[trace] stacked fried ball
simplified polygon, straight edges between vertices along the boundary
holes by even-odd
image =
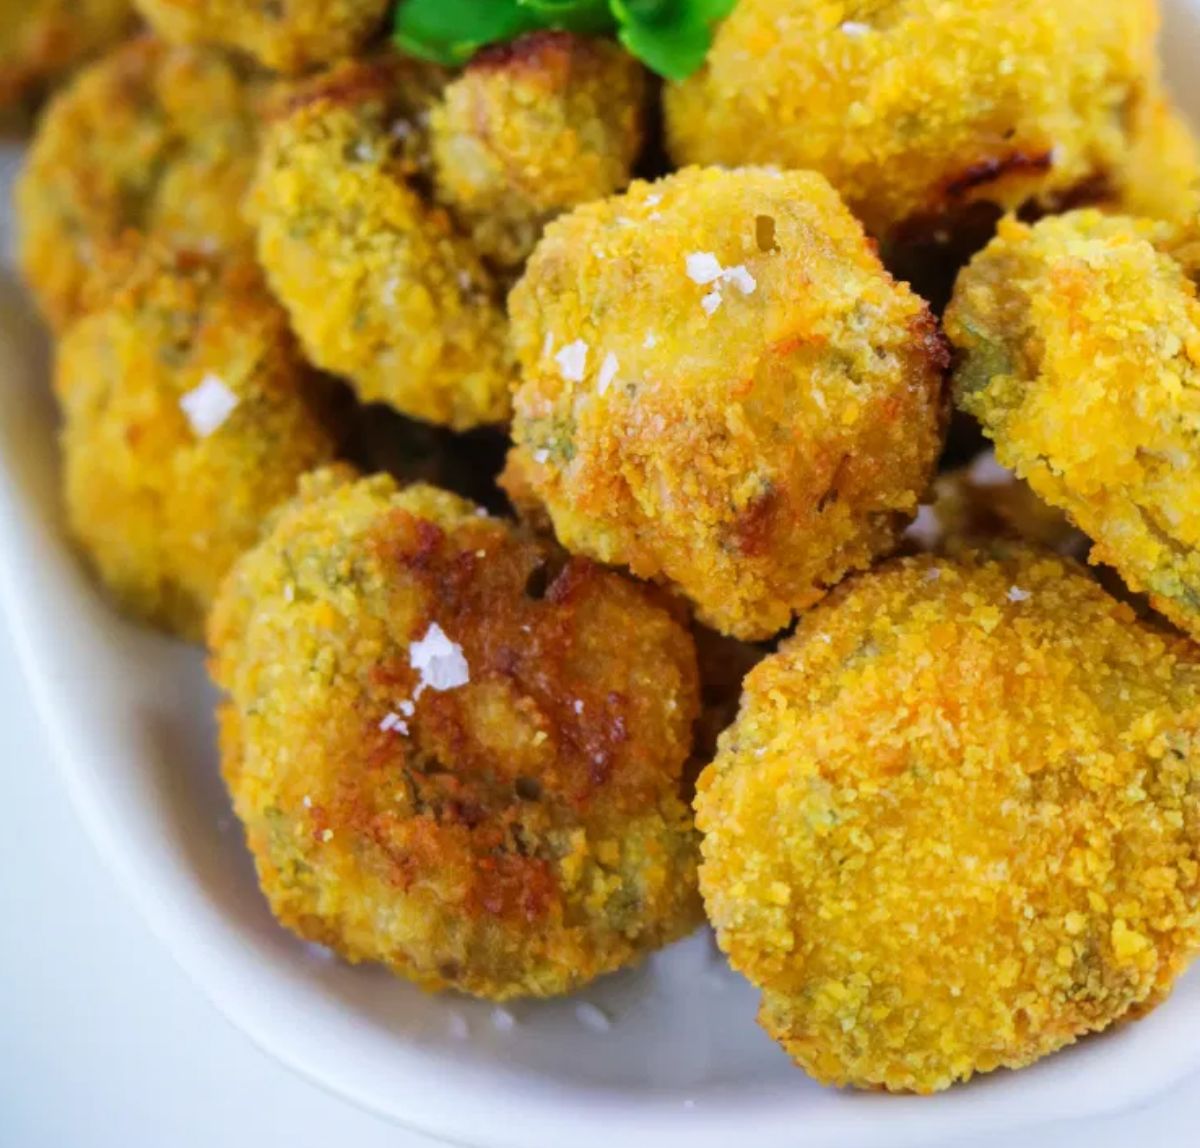
[[[1200,948],[1200,522],[1195,443],[1200,412],[1200,158],[1159,74],[1154,1],[902,0],[884,4],[741,0],[717,29],[704,67],[661,91],[616,43],[553,30],[483,50],[460,69],[407,58],[382,38],[389,4],[137,0],[143,31],[126,4],[0,4],[0,105],[31,100],[83,64],[45,105],[17,192],[19,262],[54,336],[68,523],[94,573],[123,611],[181,637],[207,640],[221,702],[221,767],[274,915],[298,935],[416,982],[496,1000],[565,994],[687,934],[707,916],[730,963],[762,991],[761,1024],[822,1082],[922,1093],[1037,1058],[1157,1005]],[[950,298],[943,317],[921,291],[940,278]]]

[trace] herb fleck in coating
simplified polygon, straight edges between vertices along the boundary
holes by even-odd
[[[945,348],[926,304],[886,274],[860,228],[824,179],[811,173],[690,168],[654,184],[635,183],[627,194],[584,206],[550,225],[509,301],[514,340],[524,376],[515,397],[514,441],[507,482],[522,505],[539,498],[566,548],[674,584],[695,604],[701,621],[725,633],[748,639],[770,637],[847,573],[893,547],[929,481],[942,442]]]
[[[259,257],[310,358],[320,367],[347,378],[363,400],[385,402],[406,415],[461,430],[507,419],[512,370],[506,347],[507,327],[498,287],[466,239],[455,231],[445,211],[427,204],[411,181],[423,161],[421,144],[415,144],[434,84],[429,68],[390,56],[342,65],[300,90],[268,131],[254,200]]]
[[[954,388],[959,406],[979,418],[1002,463],[1015,471],[1046,501],[1065,510],[1077,526],[1095,542],[1092,559],[1115,567],[1133,591],[1148,592],[1153,605],[1194,636],[1200,637],[1200,495],[1195,472],[1195,428],[1200,417],[1200,302],[1186,267],[1172,255],[1171,241],[1180,233],[1166,226],[1085,211],[1043,221],[1032,227],[1007,219],[996,237],[960,277],[945,325],[960,354]]]
[[[379,961],[427,989],[451,988],[493,999],[564,994],[689,932],[698,921],[696,837],[680,787],[698,706],[696,656],[689,632],[646,588],[580,559],[558,566],[555,552],[457,497],[425,485],[399,490],[387,476],[351,483],[316,475],[261,545],[236,566],[209,627],[216,679],[230,694],[222,715],[224,772],[274,913],[289,928],[356,961]],[[417,652],[435,629],[458,671],[447,689],[430,684]]]
[[[848,582],[802,620],[798,634],[749,674],[741,712],[714,765],[701,776],[696,806],[703,837],[702,889],[720,946],[763,993],[759,1022],[820,1082],[927,1092],[999,1067],[1021,1067],[1123,1017],[1138,1016],[1163,998],[1200,943],[1200,670],[1189,642],[1140,623],[1069,560],[1014,546],[1004,557],[904,558]]]
[[[110,303],[74,324],[63,337],[57,357],[55,385],[64,413],[62,440],[66,502],[72,530],[112,595],[129,614],[197,639],[220,582],[236,557],[256,541],[264,518],[293,494],[300,474],[333,459],[336,443],[320,418],[314,382],[289,333],[284,314],[267,293],[254,266],[237,262],[224,266],[200,256],[148,254]],[[235,405],[216,429],[197,431],[187,416],[185,398],[206,382]]]

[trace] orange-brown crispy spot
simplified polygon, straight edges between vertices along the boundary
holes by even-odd
[[[572,48],[581,43],[572,33],[559,30],[539,30],[513,40],[485,47],[474,56],[467,67],[467,71],[493,71],[524,68],[541,73],[548,65],[556,64],[565,71],[569,64]]]
[[[273,119],[283,119],[303,109],[320,104],[330,107],[344,106],[353,107],[372,99],[384,99],[394,90],[396,82],[396,62],[386,56],[375,59],[347,62],[316,78],[290,89],[284,98],[275,101],[268,114]]]
[[[995,182],[1008,175],[1020,173],[1043,173],[1053,168],[1053,153],[1049,149],[1037,152],[1014,151],[1004,156],[988,157],[968,167],[959,175],[946,182],[944,186],[944,195],[947,200],[960,199],[978,188]]]
[[[781,500],[777,489],[769,488],[750,502],[746,509],[740,513],[734,524],[733,530],[737,549],[746,557],[755,557],[767,553],[773,536],[777,514],[781,506]]]

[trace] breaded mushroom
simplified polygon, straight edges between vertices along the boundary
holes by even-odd
[[[264,518],[293,494],[300,475],[333,459],[337,441],[325,423],[323,395],[291,338],[283,312],[268,295],[253,264],[235,261],[225,266],[208,257],[158,252],[148,253],[109,303],[68,328],[58,350],[54,385],[64,413],[62,441],[66,506],[72,531],[109,592],[127,613],[192,639],[199,638],[218,585],[235,558],[257,540]]]
[[[699,918],[696,836],[679,786],[698,706],[695,651],[689,633],[647,588],[578,558],[558,567],[553,550],[452,494],[420,484],[400,491],[386,475],[351,483],[317,474],[259,547],[239,562],[224,589],[210,628],[215,679],[229,694],[222,713],[223,770],[272,909],[286,927],[355,961],[377,961],[428,990],[453,989],[493,999],[564,994],[691,931]]]
[[[1023,540],[1080,560],[1086,557],[1090,544],[1085,536],[1072,526],[1064,512],[1046,503],[1012,472],[999,464],[992,452],[984,452],[966,466],[939,475],[912,525],[908,528],[904,539],[918,550],[953,554],[986,545],[996,538]]]
[[[344,64],[300,89],[268,129],[254,200],[259,257],[312,362],[347,379],[364,401],[386,402],[404,415],[461,430],[507,419],[512,375],[501,292],[469,241],[455,230],[445,210],[427,204],[414,180],[424,159],[420,125],[437,85],[427,66],[390,56]]]
[[[701,621],[726,634],[750,640],[771,637],[847,573],[890,549],[916,511],[942,445],[945,347],[926,304],[886,274],[861,228],[821,176],[764,169],[688,169],[653,184],[635,183],[627,194],[584,206],[550,225],[509,301],[514,341],[521,366],[507,483],[519,501],[541,500],[564,547],[673,585],[694,603]]]
[[[146,36],[127,44],[81,73],[54,101],[43,116],[15,192],[20,267],[46,318],[58,330],[86,309],[90,298],[104,299],[111,286],[108,273],[114,249],[131,238],[136,249],[145,237],[182,249],[221,252],[250,248],[251,232],[239,209],[252,178],[257,148],[256,102],[259,90],[222,56],[187,48],[173,48]]]
[[[718,30],[703,70],[665,92],[669,145],[677,163],[770,163],[819,171],[832,181],[870,232],[889,247],[919,231],[952,230],[959,215],[981,202],[1006,210],[1029,204],[1048,210],[1082,193],[1098,194],[1129,161],[1141,104],[1159,98],[1156,0],[956,0],[741,0]]]
[[[646,79],[641,63],[615,44],[559,32],[542,32],[479,53],[449,86],[433,111],[430,125],[437,195],[471,233],[479,254],[501,269],[515,269],[525,261],[549,219],[580,204],[617,192],[627,185],[642,145]]]
[[[131,0],[0,0],[0,110],[11,108],[45,94],[77,68],[109,49],[133,29],[135,20]]]
[[[242,0],[133,0],[148,22],[169,40],[181,43],[221,46],[246,52],[267,68],[287,74],[298,74],[358,53],[381,28],[392,0],[270,0],[261,3]]]
[[[901,559],[850,580],[802,620],[796,635],[749,674],[739,720],[723,738],[717,762],[700,777],[696,807],[702,842],[701,890],[723,952],[762,992],[759,1022],[819,1082],[927,1093],[999,1067],[1020,1067],[1160,1002],[1200,945],[1200,667],[1194,646],[1164,629],[1145,625],[1069,560],[1016,545],[1001,554]]]
[[[1095,542],[1091,559],[1113,566],[1134,592],[1148,592],[1153,606],[1194,636],[1200,637],[1200,504],[1195,429],[1200,421],[1200,305],[1195,284],[1170,249],[1178,232],[1166,226],[1087,210],[1029,225],[1006,219],[996,238],[960,276],[945,326],[960,355],[953,385],[961,408],[979,418],[1002,464],[1014,470],[1042,499],[1061,509]]]

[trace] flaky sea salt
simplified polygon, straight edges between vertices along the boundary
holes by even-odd
[[[688,276],[695,282],[702,285],[709,284],[720,278],[722,271],[721,263],[712,253],[704,252],[695,252],[686,256],[686,267]]]
[[[1010,602],[1017,603],[1026,601],[1032,597],[1031,592],[1025,590],[1013,584],[1007,593],[1007,597]]]
[[[743,295],[752,295],[757,288],[757,282],[744,265],[738,265],[723,271],[721,280],[733,284]]]
[[[702,298],[701,305],[706,314],[711,316],[720,306],[722,301],[722,297],[719,290],[714,289]]]
[[[618,358],[610,351],[603,361],[597,379],[597,390],[599,394],[604,395],[617,374],[619,367]]]
[[[220,378],[213,374],[207,374],[198,385],[180,398],[179,404],[193,431],[199,438],[208,438],[225,423],[239,402],[238,398]]]
[[[410,664],[420,675],[419,692],[427,688],[440,692],[453,690],[469,683],[470,679],[469,667],[461,647],[450,639],[436,622],[431,624],[425,636],[417,642],[411,643],[409,647]]]
[[[577,382],[583,379],[585,373],[589,348],[587,343],[580,338],[563,347],[555,356],[562,378],[567,381]]]

